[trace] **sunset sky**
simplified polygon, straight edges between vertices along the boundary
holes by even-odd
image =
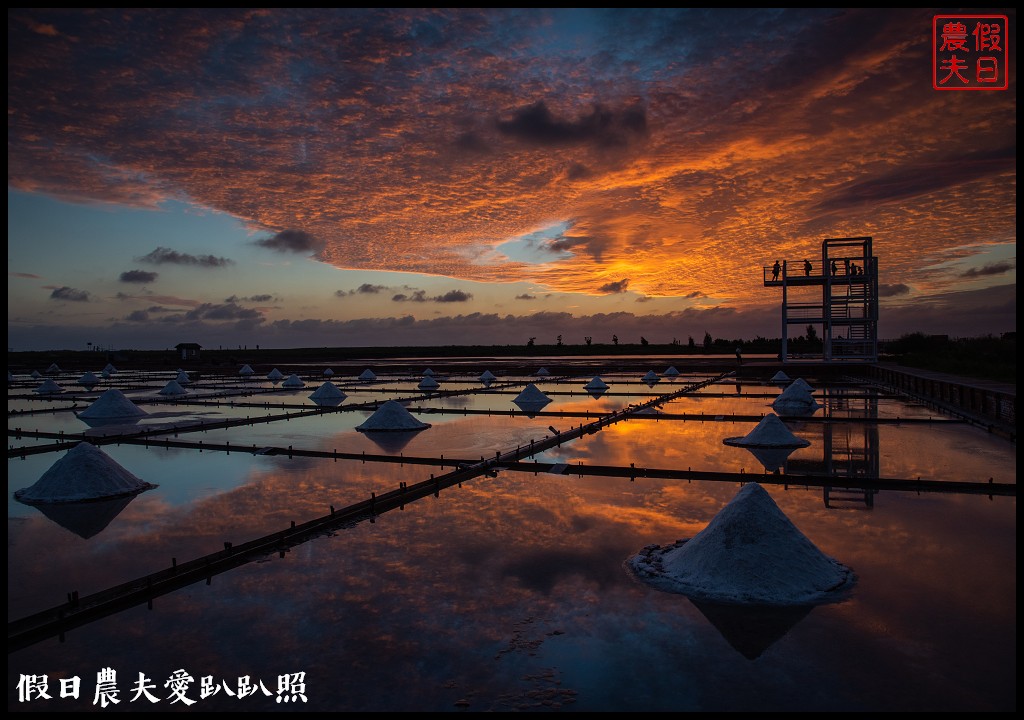
[[[916,331],[968,336],[1016,330],[1015,11],[969,11],[1009,15],[1009,90],[945,93],[932,88],[932,18],[940,9],[768,10],[479,10],[426,9],[8,10],[8,347],[19,350],[99,347],[157,349],[195,341],[209,348],[475,344],[580,343],[678,339],[779,337],[779,291],[762,285],[762,266],[817,257],[825,237],[872,236],[880,268],[882,339]]]

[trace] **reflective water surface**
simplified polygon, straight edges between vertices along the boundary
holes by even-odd
[[[981,494],[843,489],[865,478],[1015,483],[1015,444],[865,387],[814,385],[823,409],[806,418],[786,418],[788,428],[812,444],[767,463],[748,449],[723,445],[722,439],[747,434],[780,388],[729,379],[658,406],[668,416],[637,415],[535,454],[538,470],[502,468],[419,500],[162,596],[8,654],[8,708],[20,711],[713,711],[1010,711],[1016,708],[1016,498]],[[8,621],[59,605],[75,590],[82,597],[192,559],[325,515],[329,511],[453,469],[403,461],[417,457],[469,462],[568,431],[592,418],[681,389],[687,377],[645,385],[637,374],[605,376],[610,392],[595,399],[581,390],[589,377],[537,383],[553,402],[530,418],[510,402],[530,378],[503,378],[494,361],[467,371],[460,389],[475,393],[432,398],[415,387],[419,377],[386,379],[378,387],[350,388],[341,406],[320,412],[306,398],[319,384],[312,373],[296,394],[274,394],[271,409],[262,394],[234,396],[220,405],[140,404],[149,413],[172,413],[178,426],[144,444],[102,444],[112,459],[158,488],[136,496],[47,512],[13,501],[13,491],[32,484],[60,457],[60,450],[8,457]],[[855,570],[858,583],[842,603],[783,609],[709,605],[651,588],[632,577],[624,562],[644,547],[691,537],[707,525],[741,487],[736,475],[715,481],[663,478],[645,468],[739,474],[761,482],[784,513],[819,549]],[[409,400],[408,409],[432,427],[400,438],[376,438],[353,429],[392,396]],[[9,416],[9,427],[72,434],[89,429],[69,411]],[[189,432],[189,422],[266,417],[284,412],[312,412],[298,417]],[[262,447],[398,457],[398,462],[252,452]],[[120,704],[94,704],[98,672],[115,670]],[[25,676],[47,677],[51,699],[21,697]],[[510,386],[493,392],[471,381],[488,367]],[[181,701],[166,682],[180,669],[193,678]],[[60,679],[81,678],[80,698],[60,697]],[[278,689],[302,672],[304,703]],[[32,448],[55,440],[9,436],[10,448]],[[800,484],[800,475],[836,477],[834,488]],[[41,411],[46,400],[17,400],[8,409]],[[620,476],[588,475],[586,466],[615,466]],[[240,698],[240,677],[266,688]],[[134,691],[141,672],[157,703]],[[456,383],[438,372],[440,391]],[[196,446],[160,445],[167,438]]]

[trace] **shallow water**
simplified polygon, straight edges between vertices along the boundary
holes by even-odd
[[[799,484],[801,474],[957,481],[1015,483],[1015,444],[960,423],[864,423],[864,419],[928,417],[921,409],[893,398],[856,399],[852,390],[811,419],[786,421],[811,446],[793,451],[775,476],[747,449],[723,445],[722,439],[746,434],[755,423],[733,419],[768,412],[770,386],[726,382],[669,402],[662,411],[708,416],[689,420],[633,417],[536,455],[538,462],[565,464],[567,474],[502,470],[334,532],[171,593],[34,645],[8,654],[9,710],[102,710],[94,701],[98,671],[114,668],[121,702],[105,710],[186,709],[165,684],[176,670],[188,671],[191,710],[259,711],[1011,711],[1016,704],[1016,497],[887,491],[826,501],[823,489]],[[63,603],[71,590],[86,595],[167,567],[324,515],[328,511],[452,469],[434,466],[243,452],[250,446],[472,460],[586,422],[586,418],[522,414],[511,403],[514,394],[482,393],[413,401],[408,407],[433,426],[386,447],[354,429],[372,410],[342,410],[266,423],[180,434],[176,439],[237,447],[232,453],[144,444],[103,445],[110,457],[157,488],[137,495],[120,508],[91,508],[54,517],[10,499],[13,492],[34,482],[59,457],[55,452],[8,459],[8,621]],[[706,605],[649,587],[629,574],[624,563],[644,547],[694,536],[735,494],[739,483],[646,478],[644,468],[740,473],[761,482],[788,518],[825,553],[854,569],[858,579],[851,596],[841,602],[779,611]],[[629,388],[628,396],[554,395],[548,410],[609,412],[679,388],[681,381],[626,385],[608,378],[612,390]],[[87,426],[68,413],[32,415],[32,427],[81,433]],[[280,677],[303,673],[305,702],[277,703]],[[51,699],[19,700],[19,682],[26,675],[47,676]],[[239,418],[239,406],[163,407],[190,417]],[[399,381],[360,391],[360,402],[418,395]],[[573,474],[580,463],[640,469],[633,478]],[[132,697],[140,672],[152,682],[157,703]],[[80,698],[60,697],[60,678],[81,677]],[[239,677],[267,688],[238,698]],[[209,676],[220,690],[203,698],[201,678]],[[301,404],[317,385],[307,382],[306,391],[283,402]],[[537,383],[543,391],[576,390],[561,383]],[[9,446],[31,446],[36,440],[9,438]]]

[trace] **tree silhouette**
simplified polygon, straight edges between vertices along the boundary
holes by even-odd
[[[585,345],[590,346],[592,342],[592,337],[590,336],[585,336]]]
[[[649,344],[648,340],[644,337],[642,335],[640,339],[642,345],[645,346]]]
[[[530,347],[534,346],[535,341],[536,337],[530,337],[528,341],[527,346]]]
[[[560,346],[562,345],[562,335],[558,335],[557,338],[557,345]]]
[[[711,349],[713,343],[713,339],[710,333],[706,331],[703,342],[704,348],[707,350]]]
[[[618,339],[617,335],[613,335],[612,338],[613,344],[616,345],[618,344]]]

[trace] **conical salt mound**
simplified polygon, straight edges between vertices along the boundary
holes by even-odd
[[[375,380],[378,377],[371,370],[367,368],[359,375],[358,379],[365,381]]]
[[[480,382],[491,382],[498,378],[489,370],[485,370],[479,377]]]
[[[426,376],[419,382],[418,387],[419,389],[426,390],[435,389],[439,387],[439,383],[430,376]]]
[[[649,383],[653,382],[657,382],[660,378],[653,370],[649,370],[642,378],[643,381]]]
[[[105,367],[103,371],[109,374],[115,374],[118,372],[115,366],[109,363]]]
[[[778,412],[785,414],[801,414],[817,410],[820,406],[808,391],[794,382],[787,387],[771,405]]]
[[[542,367],[537,370],[535,374],[538,376],[548,376],[551,374],[550,373],[546,367]]]
[[[100,449],[83,441],[69,451],[48,470],[32,486],[17,491],[13,494],[17,500],[27,504],[77,502],[129,495],[157,486],[143,481],[125,469]]]
[[[388,431],[403,431],[423,429],[430,427],[430,424],[421,422],[409,413],[407,409],[395,400],[388,400],[379,407],[368,419],[354,429],[363,432]]]
[[[64,392],[62,388],[52,379],[46,379],[41,385],[34,389],[35,393],[43,395],[52,394],[59,394]]]
[[[296,374],[292,374],[282,383],[282,387],[293,388],[301,388],[305,386],[305,384]]]
[[[278,381],[284,378],[284,375],[277,368],[273,368],[267,376],[268,379],[274,381]]]
[[[181,369],[177,374],[175,380],[181,385],[186,385],[191,383],[191,380],[187,372]]]
[[[101,395],[85,410],[77,414],[80,419],[99,419],[140,417],[148,414],[125,396],[121,390],[112,388],[106,391]]]
[[[822,553],[782,512],[768,493],[756,482],[742,487],[734,498],[693,538],[665,547],[649,546],[629,561],[631,567],[641,578],[662,590],[684,594],[697,600],[725,603],[779,606],[810,605],[841,599],[856,580],[852,570]]]
[[[584,386],[585,389],[592,390],[606,390],[610,387],[598,376],[596,376]]]
[[[309,398],[315,401],[320,400],[343,400],[348,396],[330,381],[325,381],[316,391],[309,395]]]
[[[239,375],[245,377],[249,377],[254,374],[254,370],[249,364],[245,364],[239,371]]]
[[[48,374],[58,374],[62,372],[59,366],[55,362],[49,366],[45,372]]]
[[[523,403],[546,403],[552,400],[541,391],[534,384],[530,383],[517,395],[513,402],[518,404]]]
[[[186,395],[187,391],[175,380],[170,380],[158,394],[166,396],[175,396]]]
[[[334,371],[330,368],[326,368],[323,372],[323,376],[328,378],[333,376],[334,375]]]
[[[793,448],[810,446],[810,442],[794,435],[788,428],[775,414],[770,413],[760,421],[756,427],[743,437],[728,438],[722,442],[729,445],[745,447],[781,448]]]
[[[93,372],[87,372],[81,376],[77,382],[83,387],[90,388],[99,383],[99,379]]]
[[[772,382],[787,382],[791,380],[787,374],[780,370],[773,375],[771,379]]]
[[[669,368],[664,371],[664,375],[672,377],[678,376],[680,373],[674,366],[670,366]]]
[[[796,385],[808,392],[813,392],[814,388],[802,378],[798,378],[793,381],[793,385]]]
[[[29,375],[34,379],[38,379],[43,376],[37,370],[33,370],[31,374]]]
[[[428,368],[424,370],[423,375],[427,377],[433,376],[434,372],[429,368]]]

